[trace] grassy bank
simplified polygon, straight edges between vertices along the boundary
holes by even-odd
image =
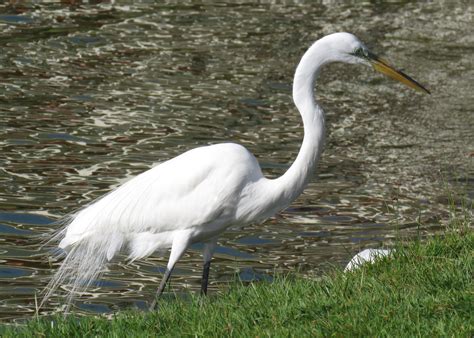
[[[473,257],[474,235],[465,224],[440,236],[424,242],[413,242],[407,245],[400,245],[392,259],[384,258],[373,265],[367,265],[351,273],[330,272],[320,281],[298,278],[278,278],[272,283],[263,282],[245,286],[238,284],[216,296],[203,300],[198,297],[189,302],[176,299],[161,302],[160,311],[152,313],[136,312],[120,312],[111,320],[98,317],[59,317],[31,320],[26,326],[10,327],[4,326],[0,331],[1,336],[86,336],[129,337],[158,336],[210,336],[215,337],[230,336],[332,336],[472,336],[474,332],[474,296],[473,279],[474,261]]]

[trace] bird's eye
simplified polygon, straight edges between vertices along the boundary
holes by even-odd
[[[368,54],[367,55],[367,51],[362,48],[358,47],[360,48],[356,48],[351,54],[357,57],[363,58],[367,58]]]

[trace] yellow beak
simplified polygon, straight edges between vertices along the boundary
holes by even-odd
[[[425,93],[430,94],[430,91],[428,90],[415,80],[409,76],[391,66],[384,59],[380,58],[373,54],[369,54],[369,60],[373,66],[375,70],[388,76],[414,89]]]

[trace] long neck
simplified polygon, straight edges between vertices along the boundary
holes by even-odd
[[[313,173],[323,149],[325,129],[324,113],[320,106],[316,103],[314,96],[314,86],[321,67],[329,61],[325,54],[324,47],[320,40],[311,46],[309,50],[305,53],[298,66],[295,73],[293,85],[293,99],[297,108],[301,115],[304,128],[304,138],[299,152],[295,161],[284,175],[274,180],[274,192],[279,200],[286,204],[289,203],[299,196],[307,184]]]

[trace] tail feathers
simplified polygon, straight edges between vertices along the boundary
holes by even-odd
[[[66,255],[61,265],[49,283],[46,289],[46,293],[42,300],[40,307],[42,307],[58,288],[64,285],[68,285],[66,301],[67,308],[68,310],[74,297],[83,292],[92,284],[92,282],[98,279],[106,264],[114,255],[120,251],[123,243],[123,237],[118,234],[114,234],[110,236],[89,234],[91,235],[82,238],[74,243],[68,243],[67,236],[61,241],[62,248],[66,250]]]
[[[57,257],[66,256],[45,290],[45,294],[40,304],[41,308],[59,287],[67,291],[66,302],[66,311],[68,311],[73,299],[85,291],[93,282],[99,278],[106,264],[110,260],[123,249],[127,249],[129,262],[146,257],[157,251],[163,254],[172,244],[174,236],[173,231],[160,233],[144,232],[126,235],[116,231],[110,231],[105,233],[89,231],[78,234],[67,233],[68,225],[67,222],[63,227],[56,231],[49,244],[53,241],[59,241],[61,252]]]

